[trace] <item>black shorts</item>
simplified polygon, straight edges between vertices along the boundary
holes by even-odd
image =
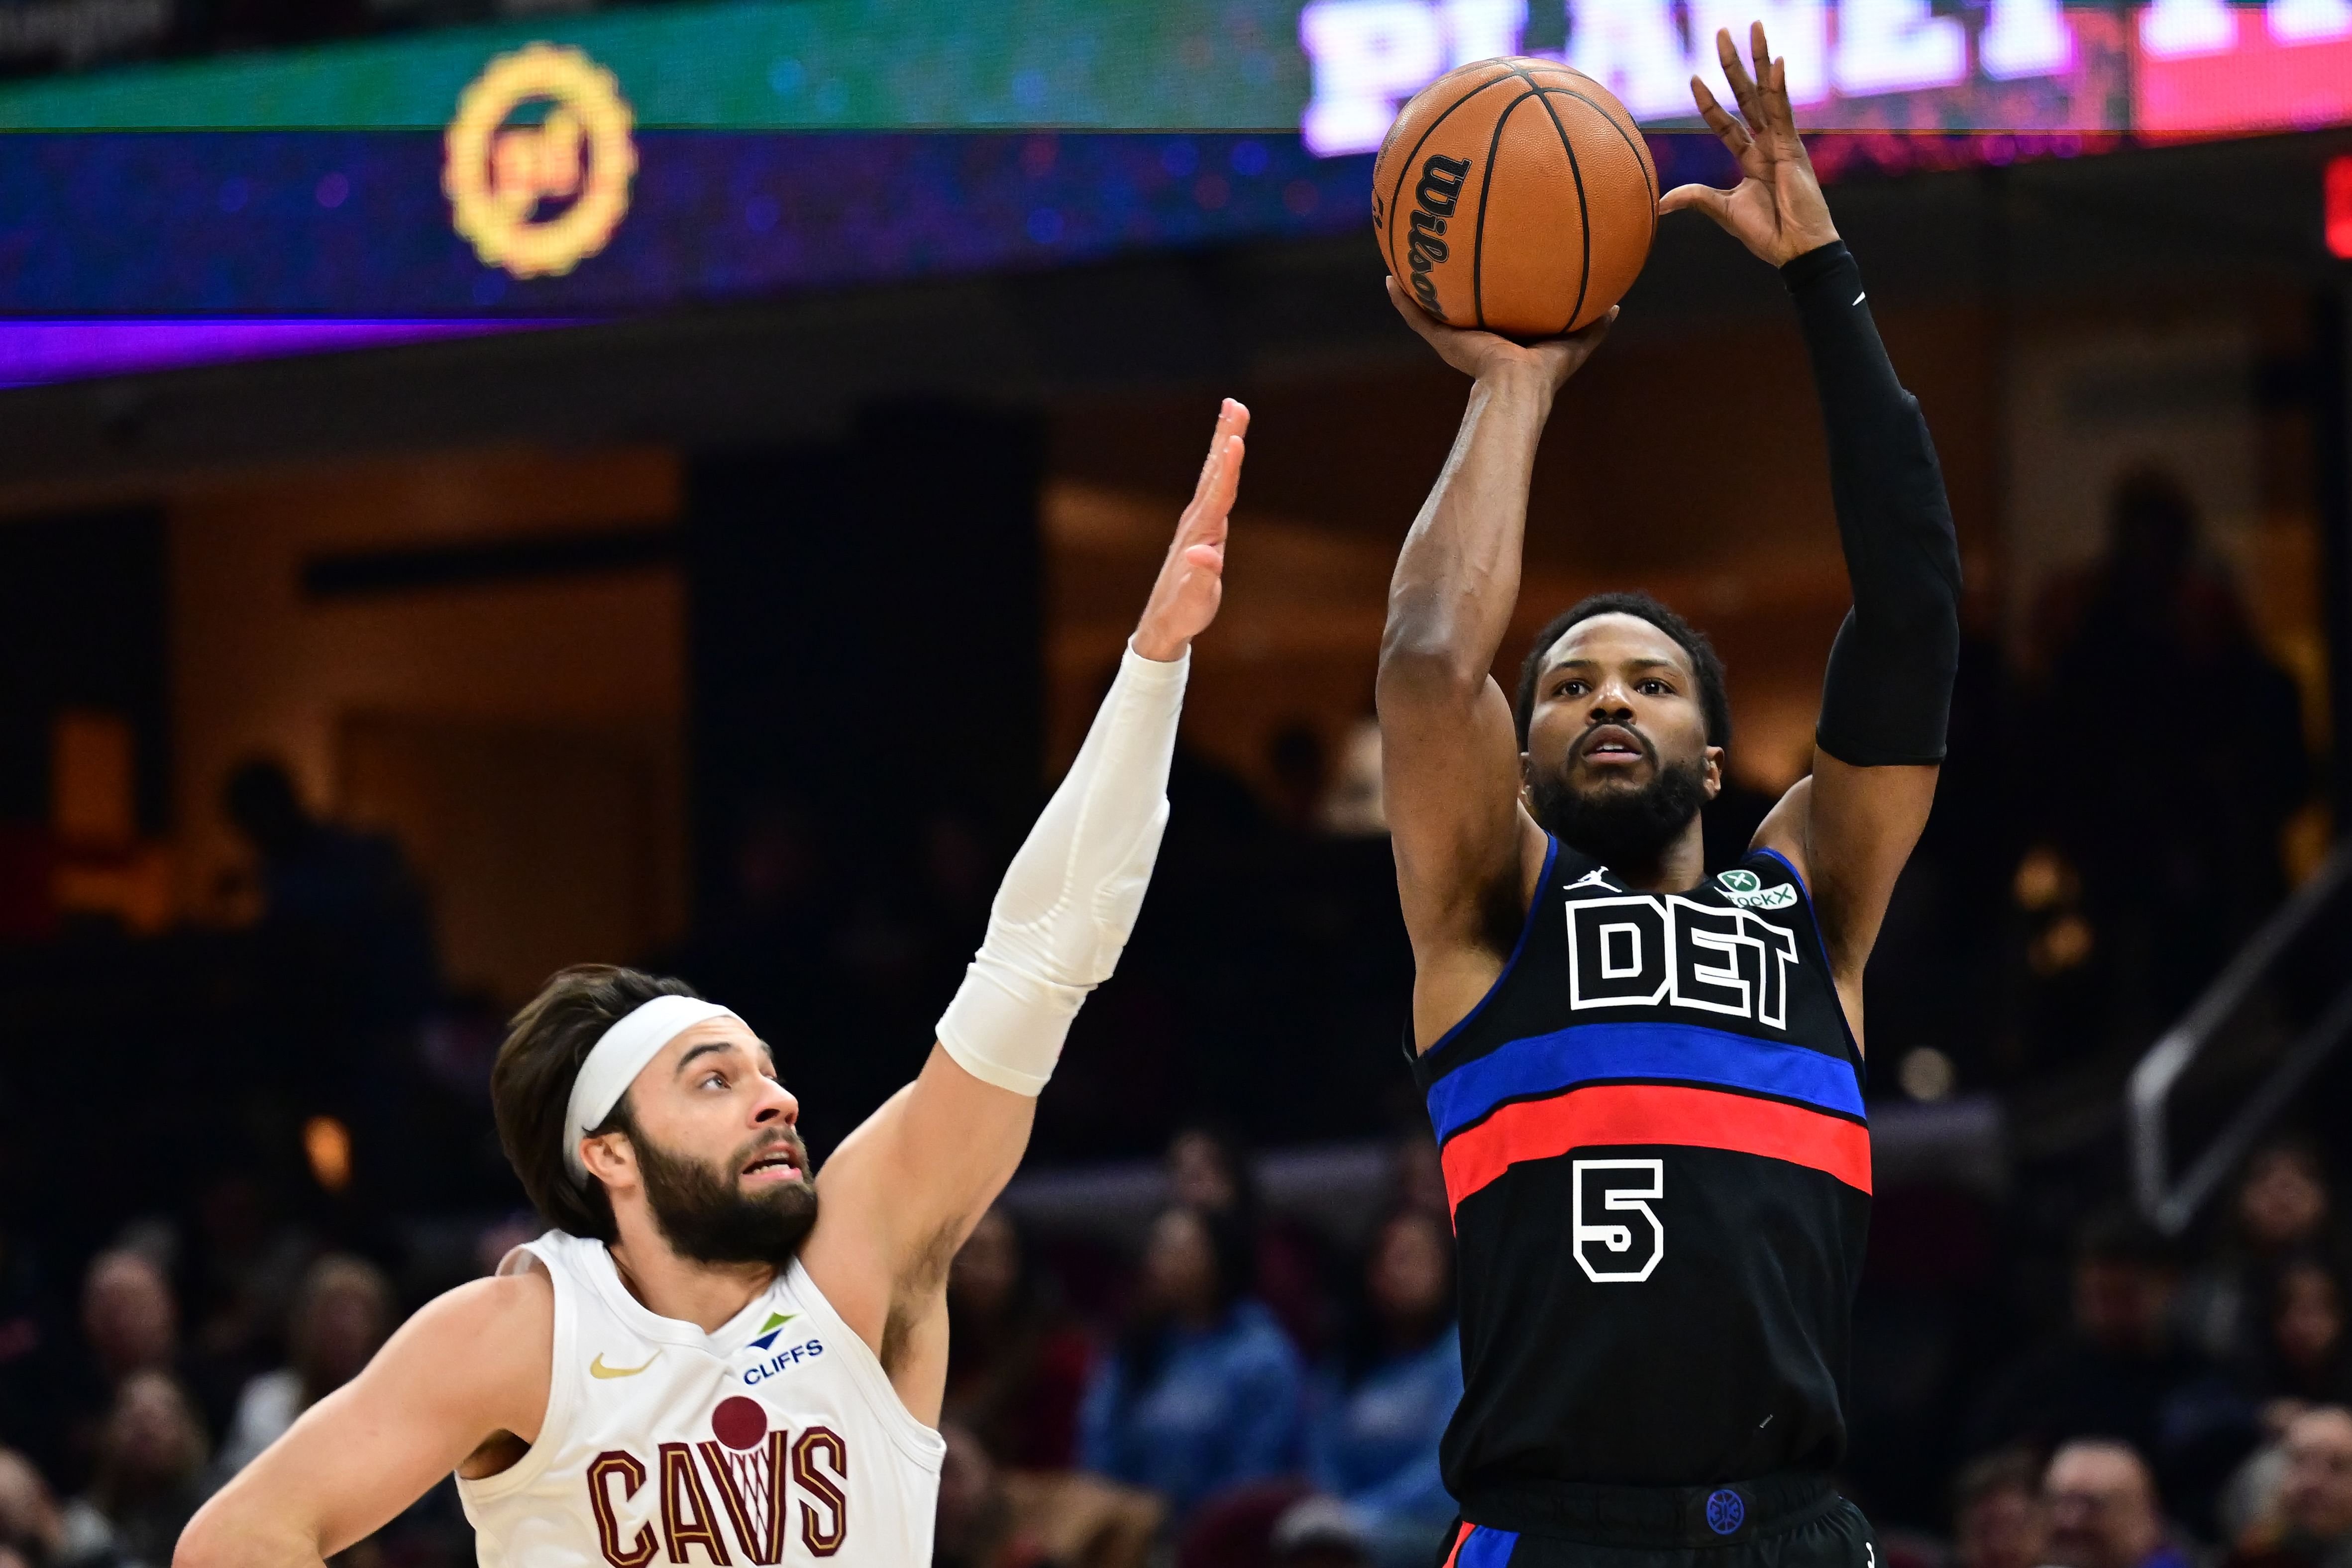
[[[1463,1516],[1444,1544],[1441,1568],[1877,1568],[1874,1531],[1860,1510],[1836,1493],[1825,1477],[1808,1471],[1710,1487],[1659,1489],[1559,1484],[1486,1490],[1465,1500]]]

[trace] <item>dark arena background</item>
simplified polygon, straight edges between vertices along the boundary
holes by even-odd
[[[1875,1213],[1857,1305],[1841,1487],[1872,1513],[1887,1568],[2344,1568],[2351,1546],[2352,1378],[2352,870],[2337,737],[2352,712],[2352,6],[2340,0],[0,0],[0,1568],[164,1568],[190,1511],[415,1310],[536,1230],[490,1123],[488,1070],[509,1014],[566,962],[641,963],[729,1002],[771,1041],[819,1156],[920,1065],[1012,851],[1075,751],[1157,567],[1221,394],[1255,413],[1223,616],[1198,649],[1160,867],[1130,950],[1078,1022],[1021,1174],[957,1266],[939,1562],[976,1568],[1425,1563],[1450,1514],[1434,1471],[1453,1355],[1444,1186],[1400,1046],[1412,977],[1382,813],[1370,687],[1394,551],[1449,447],[1465,389],[1391,313],[1368,226],[1371,156],[1400,103],[1454,64],[1508,52],[1559,56],[1608,83],[1645,126],[1664,184],[1731,178],[1684,86],[1717,26],[1767,21],[1895,361],[1936,434],[1968,575],[1949,763],[1867,977]],[[1670,218],[1607,348],[1565,391],[1538,465],[1512,657],[1555,610],[1601,587],[1646,587],[1709,631],[1729,667],[1738,737],[1707,835],[1724,863],[1809,762],[1822,661],[1848,602],[1813,393],[1784,290],[1713,225]],[[1091,1393],[1162,1311],[1138,1261],[1170,1204],[1224,1211],[1250,1240],[1228,1292],[1281,1326],[1288,1371],[1192,1496],[1112,1462],[1164,1438],[1145,1422],[1113,1445]],[[474,1561],[447,1484],[338,1562],[415,1568]],[[2092,1497],[2044,1471],[2080,1436],[2128,1442],[2153,1483]],[[1218,1377],[1213,1329],[1172,1366]]]

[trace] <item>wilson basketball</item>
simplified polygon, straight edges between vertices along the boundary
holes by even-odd
[[[1646,259],[1656,223],[1656,172],[1642,135],[1621,102],[1599,82],[1567,66],[1538,58],[1495,58],[1459,67],[1423,89],[1399,112],[1376,160],[1373,203],[1376,235],[1390,270],[1423,309],[1440,320],[1529,340],[1560,335],[1596,320],[1629,289]]]

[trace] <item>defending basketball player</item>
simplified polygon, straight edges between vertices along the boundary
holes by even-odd
[[[376,1530],[454,1469],[485,1568],[751,1563],[914,1568],[930,1562],[948,1334],[944,1288],[950,1260],[1016,1167],[1067,1029],[1088,991],[1110,974],[1139,908],[1167,816],[1166,784],[1192,640],[1215,616],[1248,411],[1224,402],[1205,465],[1115,681],[1074,765],[1005,875],[983,942],[919,1075],[863,1124],[816,1173],[794,1128],[799,1108],[748,1023],[677,983],[602,966],[564,970],[517,1018],[494,1070],[493,1096],[508,1158],[552,1230],[511,1256],[499,1276],[456,1289],[418,1312],[356,1379],[316,1406],[198,1513],[178,1545],[177,1568],[311,1568]]]
[[[1742,115],[1736,120],[1694,78],[1697,106],[1740,166],[1735,190],[1676,189],[1658,209],[1702,211],[1783,275],[1803,331],[1826,424],[1835,514],[1853,596],[1824,678],[1812,769],[1778,804],[1736,866],[1706,875],[1699,810],[1719,790],[1730,726],[1721,666],[1704,637],[1646,594],[1601,594],[1567,611],[1538,635],[1512,703],[1489,674],[1516,604],[1531,465],[1557,391],[1599,346],[1610,322],[1531,347],[1434,321],[1391,279],[1396,307],[1448,363],[1475,378],[1457,443],[1395,569],[1378,685],[1387,808],[1416,969],[1415,1070],[1435,1124],[1458,1235],[1466,1393],[1443,1446],[1443,1471],[1464,1517],[1447,1549],[1458,1568],[1692,1560],[1801,1568],[1869,1568],[1870,1527],[1827,1479],[1846,1442],[1840,1393],[1872,1186],[1861,1081],[1864,970],[1897,876],[1926,821],[1937,780],[1958,647],[1958,554],[1934,450],[1916,403],[1898,383],[1793,121],[1783,69],[1756,26],[1751,77],[1727,33],[1717,44]]]

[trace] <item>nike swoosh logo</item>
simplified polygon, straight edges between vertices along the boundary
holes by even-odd
[[[600,1379],[610,1379],[632,1376],[646,1371],[658,1356],[658,1350],[654,1357],[639,1366],[633,1368],[612,1367],[604,1364],[601,1353],[593,1360],[589,1370],[592,1376]]]

